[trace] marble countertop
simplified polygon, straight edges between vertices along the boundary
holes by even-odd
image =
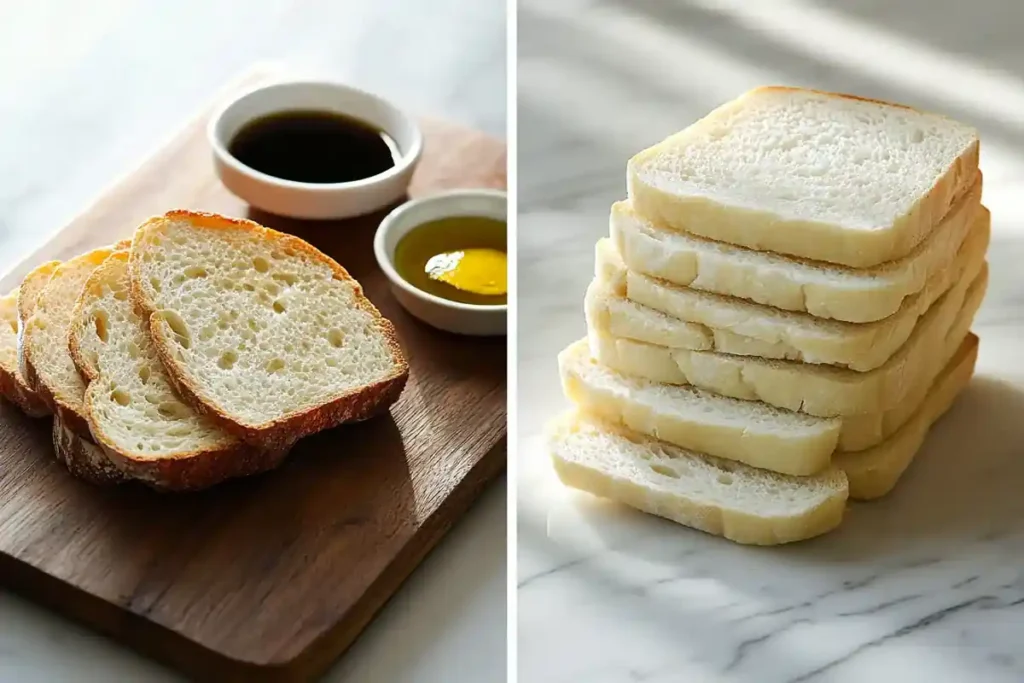
[[[504,137],[506,112],[504,0],[441,0],[424,4],[395,0],[349,0],[332,3],[315,0],[187,0],[171,3],[146,3],[109,0],[8,3],[0,12],[0,257],[0,272],[16,263],[85,207],[110,183],[139,163],[224,85],[255,61],[273,61],[299,73],[331,76],[380,93],[421,114],[446,118]],[[493,485],[414,574],[324,680],[366,683],[431,683],[460,680],[493,683],[506,680],[506,486],[502,480]],[[99,636],[0,589],[0,683],[178,681],[178,675]]]
[[[1024,458],[1024,364],[1019,340],[1024,333],[1024,205],[1018,200],[1024,176],[1024,48],[1010,18],[1024,16],[1014,2],[839,2],[710,0],[687,3],[612,0],[553,3],[525,0],[519,16],[519,494],[519,677],[531,683],[866,681],[1024,681]],[[985,204],[993,211],[990,288],[974,327],[982,342],[975,378],[929,439],[894,493],[875,503],[851,504],[842,528],[817,540],[776,548],[744,547],[563,488],[553,474],[539,433],[545,420],[568,406],[559,391],[555,354],[584,333],[582,297],[592,272],[592,244],[607,231],[608,206],[624,196],[624,166],[629,156],[748,88],[767,83],[804,85],[906,102],[972,122],[981,130]]]

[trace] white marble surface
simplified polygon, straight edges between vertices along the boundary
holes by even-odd
[[[1024,47],[1018,32],[1024,10],[1015,2],[762,1],[670,3],[653,0],[552,3],[524,0],[519,17],[519,265],[519,677],[531,683],[859,681],[1024,681],[1024,363],[1019,340],[1024,334],[1024,205],[1019,200],[1024,174]],[[630,155],[748,88],[765,83],[799,84],[905,101],[972,122],[981,129],[985,202],[994,213],[990,290],[974,327],[982,342],[976,377],[932,434],[894,494],[876,503],[851,505],[842,528],[817,540],[780,548],[743,547],[562,488],[550,469],[539,433],[545,418],[567,406],[558,389],[555,353],[584,332],[582,297],[592,270],[592,244],[607,231],[607,208],[624,194],[624,163]]]
[[[6,270],[87,205],[111,182],[140,162],[224,84],[256,60],[278,61],[297,72],[329,75],[384,94],[416,112],[448,118],[503,136],[505,127],[505,4],[503,0],[439,0],[429,3],[398,0],[190,0],[171,2],[110,0],[0,3],[0,269]],[[491,486],[324,680],[365,683],[497,682],[506,680],[506,488],[503,481]],[[0,683],[177,681],[179,676],[107,640],[0,590]]]

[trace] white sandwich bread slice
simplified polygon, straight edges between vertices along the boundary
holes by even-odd
[[[921,316],[956,282],[963,278],[971,279],[981,268],[990,237],[990,218],[987,210],[982,207],[981,214],[951,265],[934,273],[920,292],[907,297],[897,313],[885,319],[869,323],[853,323],[817,318],[808,314],[781,310],[743,300],[679,286],[627,269],[610,239],[599,240],[596,251],[596,273],[598,280],[620,295],[680,320],[705,326],[714,350],[725,353],[839,366],[865,372],[883,365],[911,335]]]
[[[129,265],[133,300],[147,316],[154,346],[177,392],[198,410],[240,438],[264,450],[281,451],[303,436],[343,423],[366,419],[384,410],[398,398],[409,374],[394,328],[364,295],[361,286],[337,263],[302,240],[246,221],[187,211],[176,211],[148,220],[135,232]]]
[[[57,266],[36,299],[35,308],[25,326],[23,341],[24,364],[33,387],[61,418],[65,426],[80,435],[89,438],[90,434],[84,407],[85,385],[72,360],[68,347],[68,333],[75,304],[89,276],[113,251],[115,247],[103,247],[75,257]]]
[[[564,394],[580,409],[601,418],[682,447],[784,474],[809,475],[826,468],[837,445],[841,426],[840,418],[820,418],[779,409],[760,402],[728,398],[688,386],[665,385],[618,373],[601,365],[591,357],[586,340],[580,340],[559,353],[558,361]]]
[[[784,409],[825,417],[878,413],[906,404],[913,404],[918,393],[926,389],[952,356],[968,332],[986,291],[988,279],[987,265],[983,264],[981,272],[972,280],[962,279],[937,301],[921,319],[908,340],[885,364],[866,373],[843,368],[667,347],[617,336],[609,332],[609,315],[601,315],[599,311],[622,307],[626,316],[631,314],[628,308],[611,302],[616,296],[595,282],[588,293],[588,335],[591,353],[599,362],[618,372],[668,384],[688,384],[733,398],[762,401]],[[643,324],[643,316],[636,316],[634,327],[641,332],[648,327]],[[648,310],[648,316],[662,315]]]
[[[860,323],[880,320],[897,312],[905,298],[920,291],[932,275],[950,265],[973,224],[981,202],[981,177],[953,207],[931,234],[904,257],[869,268],[858,269],[751,250],[691,235],[657,225],[637,213],[628,201],[613,204],[610,221],[610,234],[626,266],[634,271],[693,289],[727,295],[786,310],[805,312],[817,317]]]
[[[564,484],[688,526],[744,544],[771,545],[792,542],[818,536],[840,525],[848,494],[846,476],[834,467],[809,477],[789,477],[680,448],[573,411],[554,419],[548,426],[548,443],[555,470]]]
[[[973,374],[978,353],[979,339],[971,333],[963,343],[929,389],[927,396],[901,428],[881,443],[867,450],[848,453],[836,453],[832,463],[846,472],[849,482],[851,497],[860,500],[868,500],[880,497],[891,491],[919,451],[932,425],[951,407],[959,393],[969,382]]]
[[[16,405],[25,413],[31,417],[42,417],[50,414],[50,409],[38,394],[30,388],[18,366],[18,333],[17,290],[0,298],[0,394]]]
[[[980,144],[975,129],[947,118],[888,103],[853,96],[786,87],[761,87],[725,104],[682,131],[631,158],[627,171],[629,197],[638,212],[654,221],[685,232],[744,247],[863,268],[904,257],[923,241],[976,179]]]
[[[129,251],[116,251],[92,272],[85,284],[70,320],[69,349],[76,367],[87,383],[84,400],[85,413],[93,438],[114,465],[128,477],[155,488],[171,490],[194,490],[208,487],[226,479],[264,471],[280,463],[285,453],[272,453],[253,448],[217,426],[214,421],[193,411],[173,390],[151,340],[146,322],[131,303],[128,270]]]

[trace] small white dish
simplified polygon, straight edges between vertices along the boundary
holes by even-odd
[[[422,133],[412,118],[382,98],[347,85],[325,81],[287,81],[264,86],[248,92],[222,106],[210,120],[207,130],[217,174],[228,189],[254,207],[278,215],[304,219],[341,219],[370,213],[397,202],[405,193],[423,148]],[[241,163],[227,150],[234,137],[249,121],[272,114],[292,110],[318,110],[345,114],[378,126],[394,140],[400,152],[400,158],[394,167],[380,174],[357,181],[337,183],[310,183],[287,180],[263,173]]]
[[[507,222],[507,194],[497,190],[454,190],[411,201],[393,210],[380,224],[374,238],[374,253],[380,267],[391,282],[391,289],[399,303],[413,316],[437,328],[459,334],[479,336],[498,336],[507,334],[507,305],[476,305],[451,301],[420,290],[402,278],[394,267],[395,251],[400,240],[413,229],[427,222],[454,216],[480,216]]]

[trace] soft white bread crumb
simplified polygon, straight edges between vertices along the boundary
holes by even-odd
[[[564,392],[581,410],[637,431],[686,448],[785,474],[804,475],[816,473],[827,467],[838,440],[841,424],[839,418],[822,418],[781,410],[760,402],[732,399],[686,386],[665,385],[615,372],[601,365],[591,357],[585,339],[569,346],[559,354],[558,360]]]
[[[979,146],[976,130],[950,119],[897,105],[849,96],[794,88],[766,87],[756,89],[718,108],[693,125],[630,159],[627,174],[629,195],[639,213],[674,228],[731,244],[857,267],[868,267],[904,256],[923,240],[976,178]]]
[[[809,477],[787,476],[679,448],[644,435],[572,411],[555,419],[548,427],[548,442],[556,472],[565,484],[742,544],[771,545],[811,538],[835,528],[841,522],[848,493],[846,476],[834,467]]]
[[[130,261],[133,299],[149,315],[150,329],[157,351],[181,395],[228,430],[255,445],[271,449],[286,446],[305,435],[345,422],[368,418],[397,399],[409,371],[392,326],[365,297],[359,284],[340,266],[302,240],[245,221],[178,210],[146,222],[136,231]]]
[[[920,291],[932,274],[950,265],[980,211],[981,177],[928,237],[904,257],[871,268],[857,269],[751,250],[687,234],[660,226],[640,216],[628,202],[617,202],[611,209],[610,234],[627,267],[635,271],[694,289],[732,296],[781,309],[808,313],[816,317],[853,322],[869,322],[882,319],[897,312],[905,298]]]
[[[907,298],[897,313],[885,319],[869,323],[853,323],[817,318],[807,314],[780,310],[751,302],[679,286],[627,269],[613,244],[606,238],[597,244],[596,272],[598,279],[618,293],[632,300],[683,321],[706,326],[714,341],[713,350],[727,353],[841,366],[864,372],[883,365],[911,335],[919,319],[937,299],[961,279],[973,279],[982,268],[990,236],[990,216],[983,210],[951,266],[934,273],[921,291]]]

